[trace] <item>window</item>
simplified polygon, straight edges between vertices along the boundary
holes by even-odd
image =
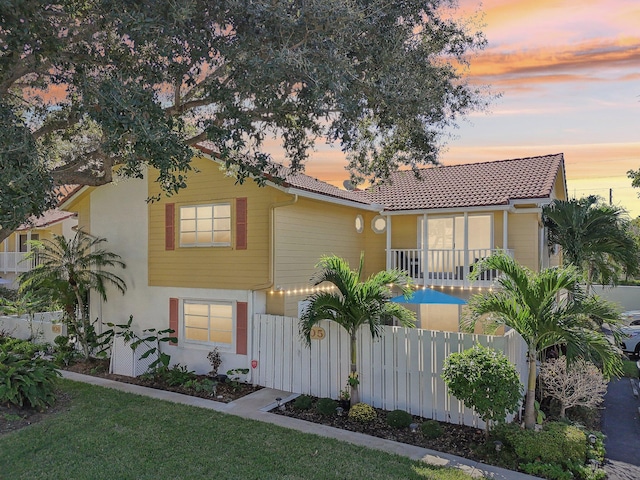
[[[373,219],[371,223],[372,230],[376,233],[381,233],[385,232],[386,228],[386,220],[383,216],[378,215],[373,218]]]
[[[355,221],[355,228],[358,234],[363,232],[364,225],[364,221],[362,215],[357,215]]]
[[[202,343],[215,343],[229,346],[233,345],[234,319],[233,302],[184,301],[184,337],[186,341]]]
[[[229,203],[216,204],[189,206],[184,206],[180,208],[180,246],[230,246],[231,238],[231,207]]]

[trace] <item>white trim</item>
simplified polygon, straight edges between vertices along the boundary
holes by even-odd
[[[179,298],[179,316],[178,320],[179,324],[179,346],[186,347],[194,347],[210,349],[213,347],[217,347],[223,352],[235,353],[237,340],[236,336],[237,330],[237,301],[233,300],[219,300],[196,298]],[[232,328],[231,326],[232,339],[232,343],[223,343],[206,341],[189,340],[186,335],[185,314],[184,307],[185,303],[200,305],[210,305],[214,304],[221,305],[231,305],[232,311]],[[209,329],[211,319],[209,314]]]
[[[363,210],[379,212],[381,206],[377,204],[367,204],[331,196],[328,194],[315,193],[296,187],[284,187],[268,182],[272,187],[280,190],[286,193],[314,200],[317,200],[344,206],[363,209]]]
[[[398,215],[408,215],[441,214],[456,214],[461,215],[465,212],[474,213],[490,213],[490,212],[506,210],[513,208],[509,205],[497,205],[493,206],[463,207],[440,208],[436,209],[420,209],[396,211],[388,211],[380,212],[381,215],[389,216]]]
[[[64,201],[63,203],[59,204],[57,208],[61,210],[65,210],[68,206],[68,205],[73,199],[79,195],[80,195],[88,189],[93,187],[88,186],[84,186],[79,189],[79,190],[75,192]]]
[[[179,206],[178,225],[179,245],[181,248],[208,247],[230,247],[232,244],[231,240],[233,232],[233,215],[231,202],[218,202],[214,203],[192,204],[183,204]],[[215,214],[216,207],[221,207],[226,205],[229,209],[229,242],[217,242],[213,241],[216,231],[214,225],[216,219],[225,219],[228,217],[216,217]],[[198,221],[197,210],[203,207],[211,207],[211,230],[210,230],[212,242],[197,242],[198,231],[197,229]],[[195,241],[191,243],[184,243],[182,238],[183,234],[182,225],[183,225],[183,209],[194,208],[196,216],[192,219],[184,219],[186,221],[194,221],[196,229],[188,232],[195,234]],[[226,230],[218,230],[218,232],[226,232]],[[203,233],[208,233],[208,230],[203,230]]]
[[[534,204],[539,205],[545,205],[550,203],[554,200],[548,197],[539,197],[541,198],[520,199],[516,199],[508,201],[510,205]]]

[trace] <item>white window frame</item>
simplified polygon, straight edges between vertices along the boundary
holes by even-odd
[[[181,338],[184,344],[206,346],[206,347],[217,346],[223,351],[235,351],[236,345],[237,315],[237,301],[201,299],[186,299],[182,301],[182,306],[180,314],[180,322]],[[186,311],[185,305],[230,305],[232,309],[231,328],[231,343],[218,342],[194,340],[187,338]],[[209,328],[207,338],[210,338],[211,324],[210,310],[209,312]]]
[[[187,205],[181,205],[178,228],[179,232],[180,247],[227,247],[231,246],[232,234],[233,227],[232,222],[232,211],[230,202],[218,202],[218,203]],[[211,220],[212,224],[211,231],[212,242],[197,242],[197,236],[198,230],[197,213],[199,209],[209,207],[212,209],[212,216]],[[213,239],[216,231],[214,225],[216,219],[215,215],[216,207],[225,206],[229,208],[229,217],[217,217],[218,220],[229,218],[229,242],[214,242]],[[189,209],[194,207],[196,211],[195,228],[193,231],[196,236],[196,242],[183,242],[183,222],[191,220],[183,218],[183,213],[185,209]],[[227,231],[218,229],[218,231]]]

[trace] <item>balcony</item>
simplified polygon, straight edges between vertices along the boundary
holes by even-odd
[[[495,270],[483,272],[478,279],[472,283],[469,278],[469,274],[473,271],[474,265],[483,259],[498,251],[497,249],[473,249],[469,250],[439,249],[424,250],[418,249],[391,249],[390,263],[389,268],[406,271],[416,284],[428,286],[489,287],[494,283],[498,275]],[[506,254],[513,256],[513,251],[507,249]]]
[[[28,252],[0,252],[0,273],[19,273],[29,271],[35,266],[33,261],[24,260]]]

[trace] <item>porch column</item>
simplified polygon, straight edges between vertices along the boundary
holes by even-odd
[[[13,266],[12,264],[13,272],[14,273],[18,273],[18,265],[20,254],[20,238],[21,234],[19,232],[15,232],[14,247]]]
[[[386,218],[386,269],[388,270],[392,268],[391,264],[392,258],[392,254],[391,247],[392,249],[391,240],[391,228],[392,224],[390,215],[388,215],[384,218]]]
[[[503,214],[503,246],[503,250],[507,251],[508,249],[508,211],[504,209]]]
[[[2,260],[0,263],[1,264],[3,273],[7,273],[8,252],[8,238],[3,239],[3,247]]]
[[[428,215],[427,213],[423,214],[422,231],[422,246],[421,244],[422,267],[423,277],[422,282],[423,286],[428,285],[429,259],[428,251],[429,247]]]
[[[469,233],[468,228],[468,212],[464,211],[464,241],[463,266],[463,284],[465,288],[469,287],[470,283],[468,277],[470,273],[469,264],[469,247],[468,237]]]

